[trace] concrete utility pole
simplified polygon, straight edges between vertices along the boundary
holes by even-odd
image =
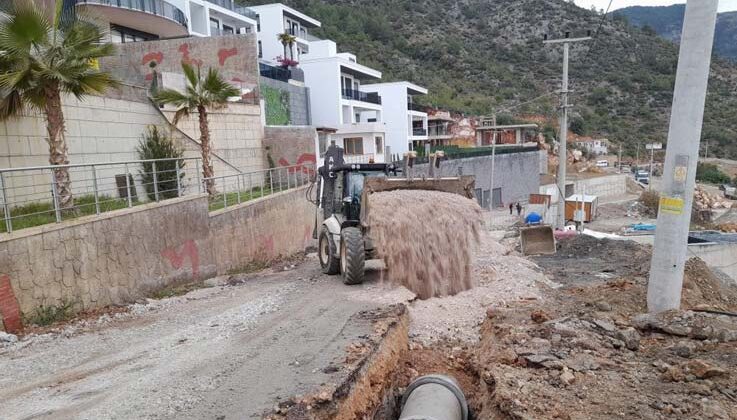
[[[618,170],[621,175],[622,171],[622,145],[620,141],[619,146],[619,151],[618,162],[619,166]]]
[[[652,191],[653,177],[653,164],[654,156],[655,144],[651,142],[650,147],[651,153],[649,166],[648,185],[648,190]]]
[[[581,42],[591,40],[590,36],[578,38],[570,38],[570,32],[566,32],[565,38],[552,40],[547,39],[547,34],[545,37],[544,44],[563,44],[563,67],[561,95],[560,137],[559,154],[558,180],[559,198],[558,202],[557,227],[562,230],[565,225],[565,195],[567,156],[567,141],[568,119],[567,115],[569,106],[568,102],[569,86],[568,73],[569,75],[569,58],[570,44],[576,42]]]
[[[635,166],[636,170],[639,170],[639,155],[640,147],[640,143],[638,140],[637,144],[636,159]]]
[[[649,279],[647,299],[649,312],[654,313],[680,308],[684,269],[687,253],[687,241],[689,230],[702,125],[718,5],[718,0],[688,0],[685,13],[668,138],[659,211]]]
[[[493,219],[493,215],[494,205],[493,201],[494,183],[495,161],[496,135],[496,128],[492,132],[492,160],[491,165],[490,188],[490,204],[489,202],[490,217]],[[492,116],[492,123],[495,128],[497,124],[496,112]],[[482,205],[483,203],[483,189],[482,191]],[[492,221],[492,227],[493,225],[493,220]]]

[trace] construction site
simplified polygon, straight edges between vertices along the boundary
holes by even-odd
[[[358,91],[361,73],[380,79],[381,73],[357,63],[353,53],[336,53],[334,41],[312,39],[314,50],[324,49],[325,57],[305,62],[310,83],[310,66],[336,64],[342,96],[335,110],[355,121],[337,128],[307,124],[311,92],[288,53],[303,35],[321,23],[280,3],[239,10],[252,26],[235,29],[211,17],[209,30],[229,34],[183,44],[181,38],[132,40],[113,61],[94,65],[124,70],[132,82],[119,90],[120,98],[94,97],[101,110],[77,101],[65,108],[75,118],[98,113],[135,139],[144,127],[147,134],[136,150],[171,147],[176,157],[0,168],[3,226],[0,247],[0,420],[59,419],[470,420],[699,419],[737,420],[737,176],[737,160],[700,158],[699,150],[718,1],[687,2],[667,144],[647,143],[650,158],[609,152],[609,140],[575,135],[569,129],[569,52],[572,45],[593,40],[591,32],[541,40],[547,48],[560,48],[563,61],[557,131],[549,142],[538,123],[501,124],[496,116],[454,120],[449,112],[426,113],[411,101],[428,90],[409,82],[383,83]],[[275,10],[285,66],[264,69],[260,24]],[[397,103],[402,110],[399,143],[411,149],[392,154],[390,131],[379,128],[384,104],[390,117]],[[231,73],[224,82],[212,68],[204,82],[191,65],[189,48]],[[41,113],[3,124],[4,132],[41,127]],[[173,89],[150,96],[159,81],[202,95],[200,106]],[[110,137],[115,129],[69,118],[78,133],[96,127]],[[284,113],[267,112],[260,85]],[[157,123],[189,148],[180,149],[157,130]],[[272,126],[265,120],[294,117],[300,123]],[[177,128],[196,109],[199,124]],[[704,175],[705,168],[724,174],[722,184]],[[118,144],[101,137],[93,153]],[[187,57],[177,65],[162,60],[173,53]],[[451,143],[454,131],[463,133],[463,147]],[[215,110],[211,130],[204,101]],[[199,91],[222,84],[219,95]],[[286,16],[293,34],[280,33]],[[145,42],[155,43],[159,51],[147,52]]]

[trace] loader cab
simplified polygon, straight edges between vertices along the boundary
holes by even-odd
[[[341,225],[358,225],[360,221],[361,203],[366,177],[386,177],[393,171],[393,166],[385,164],[346,164],[333,167],[332,170],[325,169],[323,179],[323,185],[321,197],[321,202],[325,218],[335,215],[341,215]]]

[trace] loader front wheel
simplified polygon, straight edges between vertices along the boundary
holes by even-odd
[[[344,284],[349,285],[354,285],[361,284],[364,279],[364,271],[365,253],[363,237],[359,228],[349,227],[342,230],[341,234],[340,265]]]
[[[337,252],[336,251],[334,242],[331,237],[332,236],[326,227],[323,226],[320,234],[318,246],[318,254],[322,270],[325,274],[332,275],[338,274],[340,271],[340,261],[336,256]]]

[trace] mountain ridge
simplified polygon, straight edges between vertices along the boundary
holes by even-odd
[[[543,45],[543,36],[559,37],[567,31],[577,35],[592,30],[597,33],[595,41],[572,44],[570,66],[572,121],[578,134],[605,137],[616,143],[622,143],[626,153],[634,155],[638,143],[666,141],[679,48],[671,42],[628,24],[622,16],[602,16],[562,0],[285,0],[287,4],[321,21],[323,25],[314,35],[336,41],[340,50],[356,53],[359,62],[383,71],[385,81],[408,80],[429,88],[429,96],[417,98],[423,104],[480,115],[495,113],[509,120],[504,114],[544,115],[551,121],[542,128],[548,137],[554,136],[561,76],[562,50],[560,45]],[[711,143],[710,150],[724,158],[737,157],[737,65],[715,58],[712,66],[703,137]],[[539,100],[505,112],[505,110],[543,95]]]

